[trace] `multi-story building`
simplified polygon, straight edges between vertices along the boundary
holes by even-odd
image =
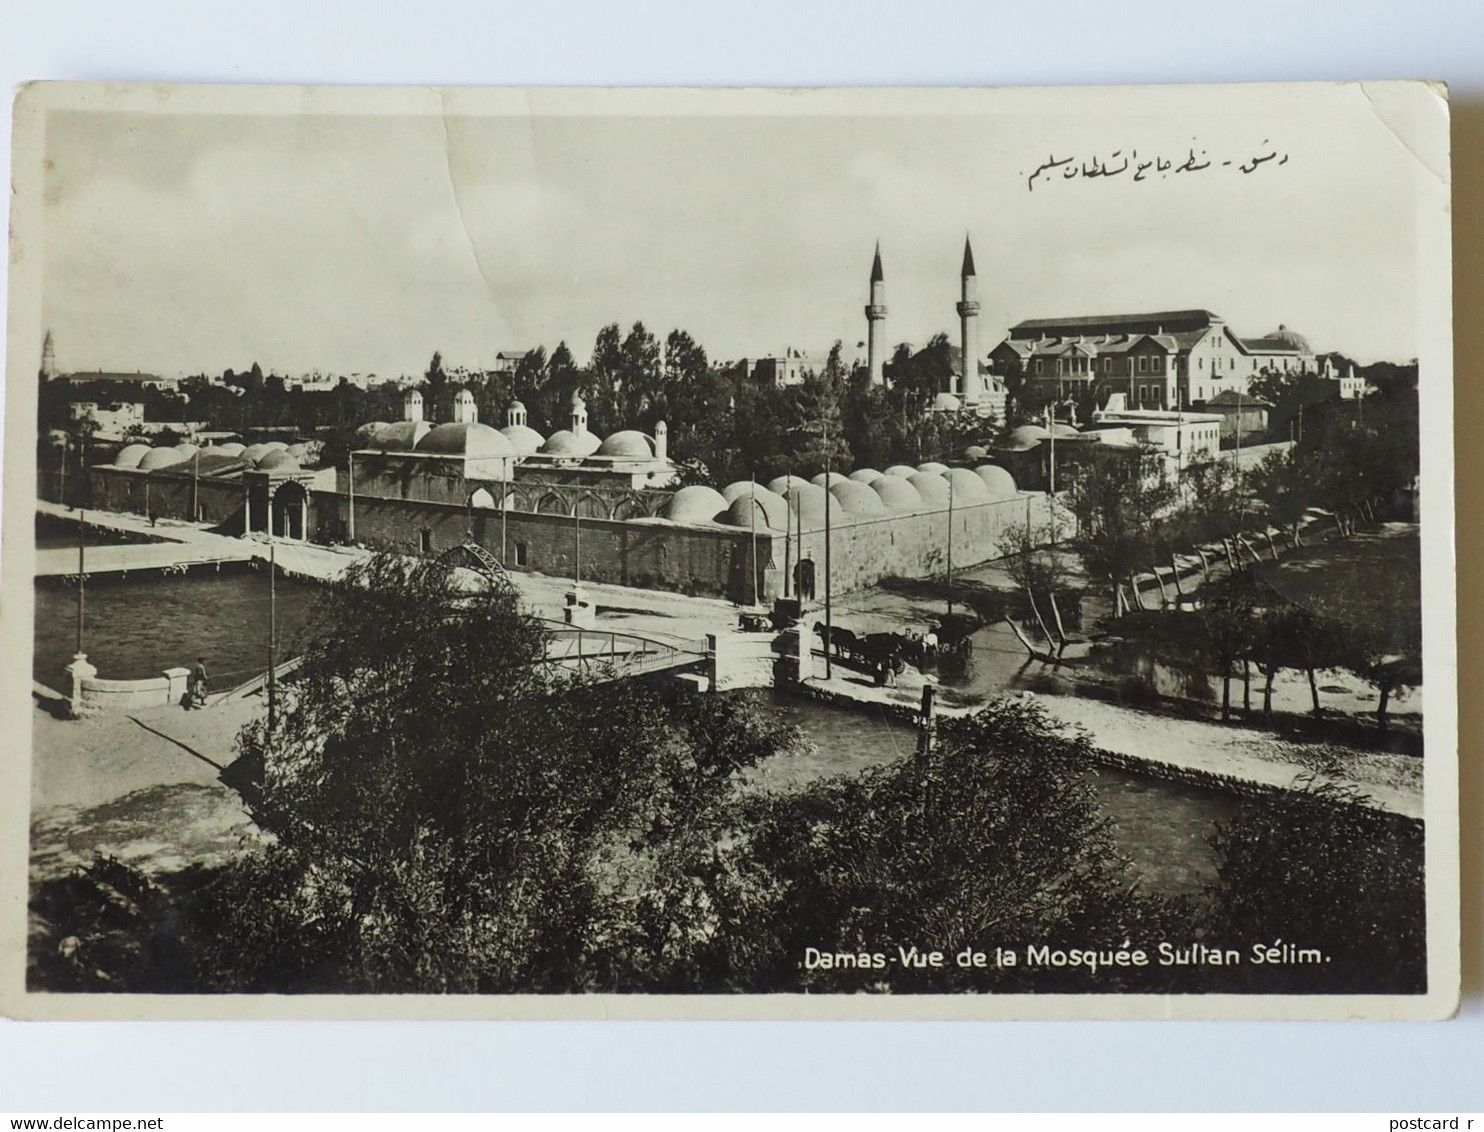
[[[990,355],[993,371],[1003,379],[1024,378],[1040,400],[1050,401],[1076,397],[1095,385],[1124,395],[1130,407],[1155,410],[1201,405],[1227,392],[1247,393],[1252,378],[1263,372],[1313,372],[1315,357],[1305,338],[1282,325],[1274,333],[1258,338],[1240,338],[1220,316],[1202,308],[1148,313],[1027,320],[1016,325]]]

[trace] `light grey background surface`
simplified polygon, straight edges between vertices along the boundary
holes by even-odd
[[[1264,1109],[1462,1110],[1484,1108],[1484,998],[1480,989],[1480,710],[1467,690],[1480,684],[1479,573],[1467,565],[1479,546],[1484,502],[1467,498],[1484,471],[1473,426],[1484,406],[1473,379],[1484,336],[1474,324],[1484,292],[1484,192],[1484,4],[1473,2],[1175,3],[903,4],[667,3],[336,3],[276,0],[245,4],[6,3],[0,9],[0,78],[7,89],[27,79],[466,84],[781,85],[913,84],[949,85],[1427,78],[1448,81],[1454,101],[1455,234],[1461,585],[1465,1009],[1456,1022],[1425,1025],[1331,1024],[797,1024],[262,1024],[0,1025],[0,1111],[137,1112],[220,1110],[593,1108]]]

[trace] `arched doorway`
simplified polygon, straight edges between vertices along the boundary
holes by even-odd
[[[289,480],[282,483],[273,492],[270,509],[272,534],[276,537],[297,540],[306,539],[308,527],[308,493],[304,485],[296,481]]]
[[[483,488],[478,488],[468,498],[468,505],[472,508],[494,509],[497,505],[495,499],[489,491]]]

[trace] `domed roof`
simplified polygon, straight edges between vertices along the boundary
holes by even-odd
[[[886,508],[880,497],[866,484],[847,479],[831,485],[830,492],[842,510],[851,514],[863,516],[885,514]]]
[[[1010,498],[1017,494],[1017,486],[1013,477],[1009,471],[996,465],[984,464],[974,469],[975,473],[984,484],[991,498],[996,499]]]
[[[760,492],[752,498],[744,494],[733,501],[720,521],[736,527],[749,528],[754,526],[782,531],[788,526],[788,506],[782,499],[770,492],[766,494]]]
[[[790,474],[776,477],[767,484],[768,489],[780,495],[785,494],[794,486],[806,485],[810,482],[799,476]]]
[[[885,469],[885,475],[898,477],[904,479],[908,479],[917,473],[918,469],[905,465],[892,465]]]
[[[848,478],[853,481],[870,485],[883,477],[884,473],[872,468],[861,468],[855,470],[850,473]]]
[[[902,511],[917,511],[923,508],[923,500],[917,489],[905,478],[890,475],[886,475],[869,485],[887,508]]]
[[[116,455],[113,466],[120,468],[137,468],[142,460],[150,451],[149,446],[135,443],[124,446]]]
[[[246,448],[241,442],[232,441],[220,444],[210,445],[207,450],[211,455],[232,456],[240,456]]]
[[[173,448],[152,448],[143,456],[138,465],[141,470],[147,471],[160,469],[182,463],[186,458]]]
[[[377,431],[372,440],[372,446],[385,451],[410,451],[416,448],[418,444],[431,430],[431,426],[425,421],[403,421],[390,424]]]
[[[824,487],[846,482],[848,477],[838,472],[832,471],[828,473],[820,473],[811,478],[810,482],[817,486]]]
[[[486,424],[465,422],[461,423],[447,423],[436,426],[417,442],[416,451],[435,454],[458,455],[472,458],[514,456],[516,452],[510,441],[497,430]]]
[[[196,455],[200,450],[199,446],[188,442],[183,442],[174,446],[174,449],[181,454],[183,459],[190,459]]]
[[[940,474],[948,470],[948,465],[935,461],[928,461],[922,463],[917,466],[916,471],[925,473]]]
[[[676,491],[667,502],[662,512],[664,518],[677,522],[711,522],[716,520],[717,516],[728,508],[728,500],[719,492],[707,485],[690,485]]]
[[[387,422],[373,421],[360,426],[355,430],[354,439],[357,444],[370,444],[378,432],[388,426]]]
[[[945,411],[956,411],[961,407],[958,397],[953,394],[945,392],[940,392],[933,397],[933,409]]]
[[[537,431],[525,425],[507,425],[499,430],[506,438],[519,455],[530,455],[539,451],[545,442],[545,438]]]
[[[962,468],[952,468],[942,473],[942,478],[952,486],[954,506],[971,505],[975,503],[986,502],[990,497],[984,481],[970,469]]]
[[[579,435],[566,428],[550,435],[540,449],[540,454],[584,458],[594,453],[601,445],[602,441],[594,434],[585,431]]]
[[[1053,432],[1056,437],[1078,437],[1083,434],[1075,427],[1069,424],[1062,422],[1056,422],[1053,426]]]
[[[927,472],[917,472],[907,481],[917,489],[924,505],[929,509],[939,509],[947,507],[949,499],[948,481],[938,474]]]
[[[653,458],[654,454],[652,443],[644,434],[635,430],[623,430],[612,434],[603,441],[596,451],[597,456],[648,459]]]
[[[1004,446],[1005,450],[1024,451],[1035,447],[1050,436],[1049,432],[1040,426],[1027,424],[1018,427],[1011,431]]]
[[[734,502],[737,498],[751,494],[771,496],[781,501],[782,496],[778,493],[763,485],[748,481],[739,480],[727,485],[719,492],[728,504]]]
[[[240,454],[241,458],[255,464],[270,452],[266,445],[259,443],[255,443],[245,447]]]
[[[267,449],[273,451],[284,451],[289,447],[286,442],[278,440],[266,441],[263,446]]]
[[[527,409],[520,400],[516,399],[511,401],[507,407],[507,412],[513,410],[523,412]]]
[[[970,445],[964,451],[964,456],[966,460],[978,462],[984,460],[988,457],[989,453],[985,447],[980,445]]]
[[[1265,337],[1283,342],[1293,349],[1303,353],[1313,353],[1308,341],[1304,336],[1282,324],[1276,330]]]
[[[292,471],[300,469],[300,461],[285,451],[275,451],[267,454],[257,462],[257,469],[264,470]]]
[[[824,525],[826,490],[816,485],[808,483],[792,487],[785,497],[788,512],[792,515],[795,528],[806,533],[822,530]],[[831,515],[832,521],[836,518],[837,513]]]
[[[287,454],[296,458],[300,458],[308,454],[309,446],[307,442],[297,442],[287,446],[285,450]]]

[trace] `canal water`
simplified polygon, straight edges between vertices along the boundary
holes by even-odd
[[[235,564],[218,574],[208,568],[178,576],[90,577],[86,588],[85,651],[102,679],[139,679],[158,676],[169,667],[191,667],[198,656],[204,658],[213,690],[224,690],[265,671],[268,660],[269,585],[266,569],[251,570],[246,564]],[[65,670],[76,650],[77,588],[57,578],[36,581],[33,679],[64,694],[71,688]],[[299,633],[321,589],[279,575],[275,589],[280,660],[293,655]]]
[[[1218,822],[1232,818],[1241,802],[1232,795],[1097,766],[1087,772],[1105,815],[1112,820],[1116,844],[1131,861],[1133,874],[1145,891],[1165,895],[1193,895],[1215,880],[1219,861],[1207,841]],[[759,785],[771,788],[794,788],[828,776],[853,774],[907,757],[915,749],[915,730],[879,710],[859,712],[780,693],[771,693],[770,700],[775,709],[800,728],[808,742],[801,750],[776,756],[755,769],[752,778]]]
[[[36,550],[57,549],[75,549],[78,544],[78,525],[74,521],[56,516],[38,513],[35,520],[35,546]],[[140,537],[95,526],[88,526],[85,535],[85,547],[124,545],[144,541]]]
[[[218,573],[204,571],[169,577],[93,578],[87,588],[86,652],[102,678],[135,679],[159,675],[165,668],[190,665],[203,656],[214,688],[224,689],[265,671],[268,652],[268,580],[266,572],[241,565]],[[1238,800],[1220,793],[1100,768],[1087,773],[1140,882],[1149,890],[1168,894],[1193,893],[1215,878],[1216,859],[1206,842],[1216,823],[1234,813]],[[801,750],[772,759],[755,770],[755,780],[766,787],[794,788],[823,777],[855,773],[908,756],[915,747],[915,731],[877,711],[851,711],[773,692],[770,705],[800,727],[808,741]],[[33,670],[35,680],[64,693],[69,687],[64,669],[75,652],[76,590],[58,579],[36,582],[36,631]],[[280,576],[276,592],[280,659],[291,655],[321,589]],[[1019,667],[1004,660],[970,669],[975,683]],[[1037,678],[1022,675],[995,687],[1035,684]]]

